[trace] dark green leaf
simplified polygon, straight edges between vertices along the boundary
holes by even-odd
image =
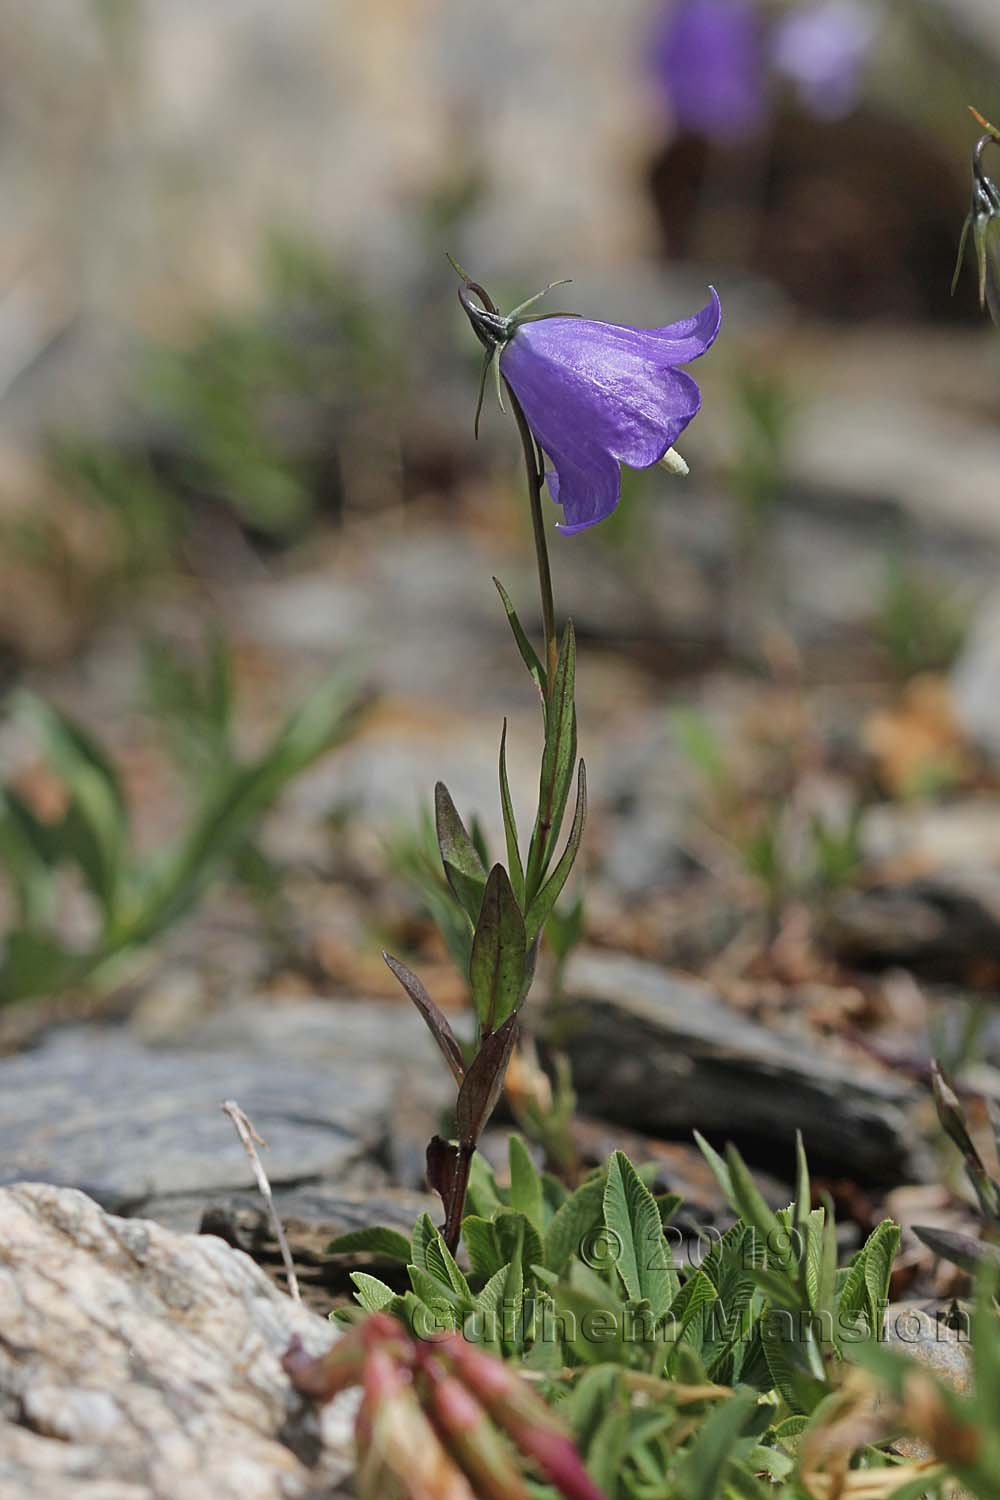
[[[493,867],[487,880],[474,936],[470,964],[470,980],[473,1002],[483,1035],[492,1033],[517,1011],[524,990],[526,949],[525,924],[506,872],[498,863]]]
[[[387,1259],[408,1263],[412,1258],[412,1247],[409,1239],[398,1231],[382,1226],[372,1226],[343,1234],[332,1241],[327,1247],[326,1253],[330,1255],[368,1253]]]
[[[541,1236],[544,1230],[544,1202],[541,1178],[522,1140],[516,1135],[512,1135],[509,1140],[510,1202],[512,1210],[523,1214]]]

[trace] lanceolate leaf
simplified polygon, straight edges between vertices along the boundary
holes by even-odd
[[[470,963],[470,979],[473,1002],[483,1035],[488,1035],[516,1012],[524,990],[526,947],[525,925],[505,869],[499,864],[494,866],[487,880],[473,942]]]
[[[539,807],[528,856],[527,885],[528,898],[532,899],[543,879],[552,850],[558,836],[571,783],[576,754],[575,673],[575,637],[571,620],[566,626],[548,706],[539,788]]]
[[[498,1029],[483,1039],[477,1054],[467,1071],[456,1102],[456,1119],[459,1135],[463,1142],[475,1144],[492,1113],[500,1096],[507,1067],[517,1034],[517,1016],[512,1014]]]
[[[465,910],[473,924],[477,922],[486,880],[486,872],[479,854],[455,807],[449,792],[441,781],[435,786],[435,816],[437,837],[445,874],[456,898]]]
[[[679,1289],[679,1280],[670,1260],[670,1250],[664,1236],[658,1208],[654,1199],[623,1152],[615,1151],[610,1160],[604,1196],[605,1227],[615,1239],[616,1267],[629,1296],[635,1300],[647,1299],[656,1319],[668,1310]]]
[[[457,1084],[461,1085],[465,1071],[464,1059],[461,1048],[446,1018],[429,995],[419,978],[405,965],[387,953],[383,953],[383,959],[400,983],[424,1019],[447,1063]]]
[[[575,862],[582,838],[587,812],[587,790],[585,765],[582,759],[579,763],[577,797],[573,821],[565,849],[548,880],[538,893],[528,911],[525,922],[529,947],[543,929],[563,889]]]
[[[499,581],[494,577],[493,581],[498,591],[522,659],[538,689],[544,709],[547,696],[547,678],[546,673],[520,622],[510,597]]]
[[[522,1140],[517,1135],[511,1135],[509,1143],[509,1164],[511,1184],[511,1209],[524,1215],[541,1236],[544,1229],[544,1204],[541,1178]]]
[[[515,814],[509,785],[506,761],[507,720],[504,718],[499,755],[499,777],[507,856],[512,887],[518,903],[523,907],[524,897],[524,873],[519,848]]]

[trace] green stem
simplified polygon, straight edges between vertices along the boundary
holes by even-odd
[[[545,658],[549,692],[555,677],[558,654],[553,593],[541,494],[544,475],[537,446],[521,406],[509,383],[504,379],[504,384],[516,422],[524,451],[534,543],[537,561],[545,642]]]

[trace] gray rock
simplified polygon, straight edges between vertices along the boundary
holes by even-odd
[[[279,1358],[294,1333],[316,1354],[332,1341],[329,1323],[280,1294],[251,1259],[213,1237],[177,1235],[152,1222],[112,1218],[84,1194],[64,1188],[25,1183],[0,1190],[0,1489],[5,1500],[272,1500],[333,1500],[351,1467],[349,1415],[342,1400],[316,1414],[292,1392]]]
[[[880,967],[901,964],[925,977],[961,983],[976,979],[980,983],[994,971],[1000,949],[1000,871],[970,870],[963,873],[942,870],[939,874],[893,886],[884,886],[846,893],[832,907],[824,923],[823,944],[842,961],[858,966]]]
[[[566,988],[573,1001],[567,1045],[581,1109],[659,1135],[697,1130],[747,1143],[777,1164],[790,1160],[796,1128],[802,1130],[811,1161],[818,1168],[875,1182],[895,1181],[907,1169],[910,1139],[904,1087],[864,1062],[820,1049],[816,1037],[799,1036],[764,1027],[738,1014],[704,984],[673,975],[651,964],[620,955],[580,953],[569,964]]]
[[[248,1162],[220,1105],[223,1098],[236,1097],[269,1143],[266,1168],[274,1184],[289,1184],[328,1179],[342,1182],[364,1167],[383,1137],[398,1070],[373,1050],[336,1053],[334,1017],[327,1019],[328,1048],[309,1061],[274,1046],[270,1051],[228,1048],[212,1051],[149,1050],[119,1031],[75,1028],[53,1034],[31,1053],[0,1060],[0,1182],[37,1179],[83,1188],[108,1209],[137,1213],[150,1200],[178,1200],[241,1189],[253,1183]],[[199,1214],[193,1209],[186,1227],[196,1228]]]
[[[387,1226],[409,1236],[419,1215],[427,1211],[436,1222],[441,1218],[440,1202],[427,1194],[383,1188],[358,1190],[311,1187],[275,1192],[274,1207],[282,1222],[303,1297],[320,1312],[329,1313],[335,1292],[342,1294],[351,1291],[346,1272],[358,1264],[356,1257],[347,1268],[343,1262],[326,1254],[330,1241],[344,1234],[375,1226]],[[215,1235],[248,1254],[284,1287],[284,1271],[270,1216],[258,1195],[236,1194],[208,1205],[201,1216],[200,1233]]]

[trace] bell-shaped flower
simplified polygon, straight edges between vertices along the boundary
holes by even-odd
[[[564,519],[558,529],[571,535],[604,520],[616,508],[621,488],[620,465],[643,469],[664,461],[677,472],[670,450],[701,406],[700,390],[692,377],[678,368],[703,355],[717,337],[721,321],[721,305],[713,288],[710,302],[695,316],[657,328],[643,329],[560,315],[521,320],[516,313],[499,321],[505,325],[499,346],[499,371],[519,402],[535,440],[548,460],[546,479],[553,498],[563,509]]]

